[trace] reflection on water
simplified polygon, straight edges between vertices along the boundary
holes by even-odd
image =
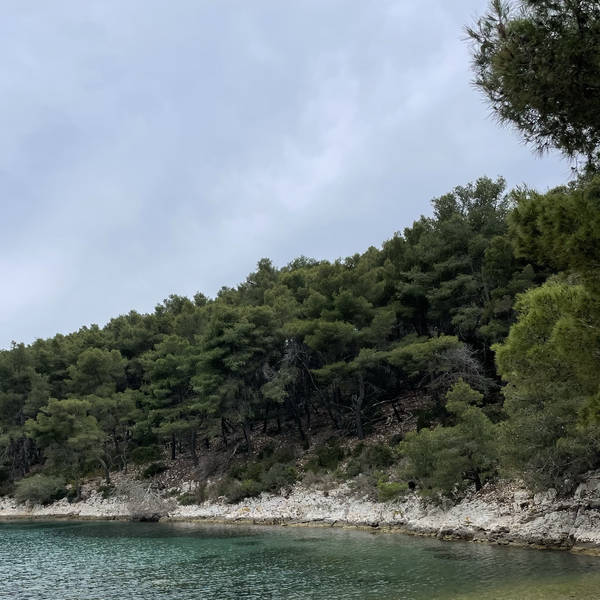
[[[156,598],[171,600],[275,599],[458,600],[561,600],[571,598],[590,600],[600,598],[600,559],[564,553],[511,548],[346,530],[247,527],[186,524],[153,524],[106,522],[0,523],[0,598],[17,598],[21,600],[152,600]]]

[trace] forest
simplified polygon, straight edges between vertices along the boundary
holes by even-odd
[[[344,442],[351,439],[355,452],[346,463],[346,476],[357,475],[375,465],[394,466],[378,484],[383,499],[411,488],[430,495],[456,495],[501,477],[522,479],[533,488],[569,493],[588,470],[600,467],[600,12],[597,2],[521,1],[518,9],[496,0],[468,32],[472,45],[475,83],[501,121],[516,128],[536,150],[558,149],[577,164],[571,182],[543,193],[524,187],[508,190],[503,179],[482,177],[431,200],[432,212],[374,248],[334,261],[300,257],[279,268],[265,257],[238,287],[221,289],[215,298],[171,295],[147,315],[134,311],[115,317],[102,328],[96,325],[0,351],[0,494],[43,485],[59,488],[71,483],[75,497],[84,478],[101,473],[109,484],[111,473],[142,464],[158,472],[184,456],[196,465],[207,452],[234,452],[241,461],[228,475],[239,498],[277,487],[315,466],[334,470],[344,453]],[[293,457],[275,458],[256,446],[256,438],[268,436],[278,450],[294,445],[313,458],[299,466]],[[388,430],[395,433],[370,450],[361,442]],[[315,444],[325,430],[328,442]]]

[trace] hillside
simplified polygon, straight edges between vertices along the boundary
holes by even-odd
[[[524,189],[506,192],[503,180],[481,179],[433,200],[433,217],[424,217],[377,248],[332,263],[302,257],[279,269],[265,258],[238,288],[223,288],[216,298],[170,296],[150,314],[131,313],[114,318],[103,327],[84,327],[74,333],[11,348],[0,353],[0,483],[3,493],[46,500],[66,494],[77,500],[83,480],[101,472],[110,486],[110,473],[143,465],[150,477],[184,456],[199,470],[210,456],[220,456],[223,494],[235,500],[288,485],[315,472],[339,479],[363,474],[383,497],[393,497],[415,488],[424,496],[459,498],[472,486],[477,490],[500,476],[522,479],[533,489],[555,488],[560,495],[573,492],[585,472],[600,466],[598,407],[600,334],[596,263],[600,181],[592,179],[541,195]],[[378,438],[376,446],[360,444],[366,438]]]

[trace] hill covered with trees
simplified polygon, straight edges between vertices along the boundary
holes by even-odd
[[[288,483],[313,466],[335,470],[344,454],[339,441],[360,440],[385,430],[385,442],[369,450],[363,446],[344,461],[347,477],[381,464],[389,469],[377,480],[385,498],[413,486],[424,493],[453,495],[501,476],[520,477],[533,487],[570,491],[585,472],[600,465],[600,179],[597,174],[600,64],[600,17],[596,2],[523,2],[514,17],[506,4],[496,1],[472,30],[476,79],[502,120],[513,122],[538,148],[555,147],[586,162],[574,182],[542,194],[529,189],[506,190],[504,181],[484,177],[432,200],[433,211],[376,248],[333,262],[301,257],[278,269],[266,258],[237,288],[223,288],[215,298],[170,296],[150,314],[131,313],[114,318],[103,327],[93,326],[0,352],[0,485],[5,493],[29,485],[61,487],[71,481],[77,496],[80,482],[91,473],[121,470],[133,463],[152,463],[157,471],[184,454],[195,464],[206,451],[232,451],[243,460],[227,475],[241,497]],[[255,447],[257,435],[273,440],[272,448],[297,444],[313,457],[306,463]],[[330,443],[314,447],[314,436],[328,431]],[[562,76],[564,64],[574,66],[566,81]]]

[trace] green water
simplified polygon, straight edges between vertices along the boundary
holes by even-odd
[[[274,599],[377,599],[384,600],[479,599],[600,599],[600,558],[573,555],[566,553],[509,548],[458,542],[441,542],[433,539],[335,529],[273,528],[179,524],[148,524],[105,522],[0,523],[0,598],[33,600]]]

